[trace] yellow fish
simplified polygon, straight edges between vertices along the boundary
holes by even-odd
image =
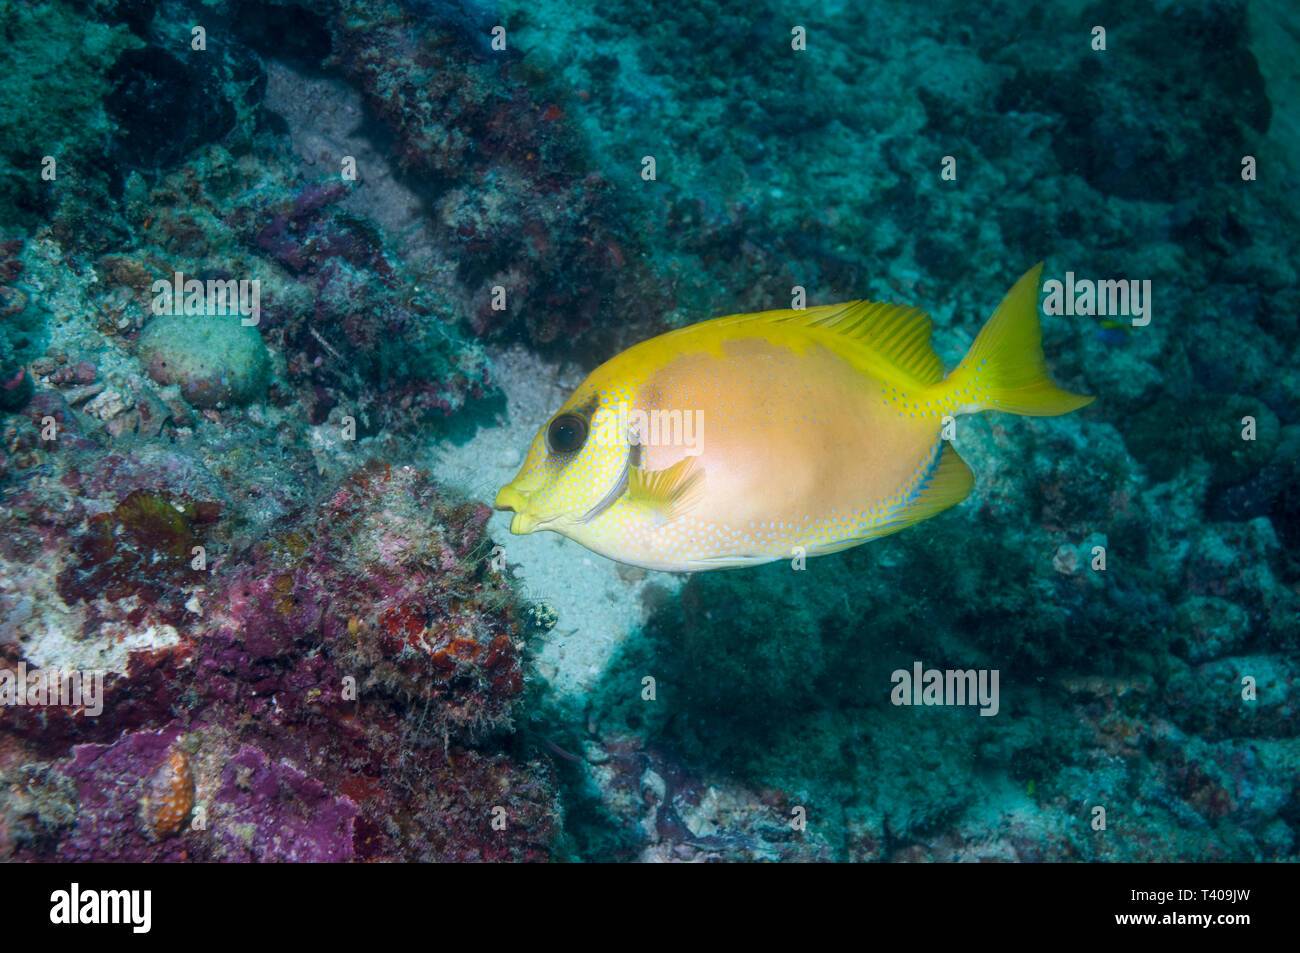
[[[973,485],[973,474],[943,437],[945,419],[992,409],[1033,416],[1061,415],[1094,399],[1057,388],[1047,376],[1038,317],[1039,264],[1014,284],[956,369],[947,375],[930,344],[931,319],[916,308],[867,301],[718,318],[668,333],[631,347],[593,371],[535,437],[520,471],[496,496],[495,508],[513,511],[512,534],[551,529],[610,559],[649,569],[691,572],[836,552],[907,527],[964,500]]]

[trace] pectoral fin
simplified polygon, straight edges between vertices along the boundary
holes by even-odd
[[[656,525],[662,525],[686,514],[699,500],[704,488],[704,471],[696,456],[687,456],[677,463],[663,470],[651,471],[636,467],[629,467],[628,488],[628,502],[651,512]]]

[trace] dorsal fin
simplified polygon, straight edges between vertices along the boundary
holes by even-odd
[[[797,311],[780,312],[785,316],[775,319],[778,323],[794,323],[802,326],[827,330],[874,352],[885,361],[927,386],[939,382],[944,376],[943,364],[930,343],[932,323],[928,315],[918,308],[882,302],[855,301],[837,305],[823,306]]]
[[[707,323],[721,328],[762,323],[814,329],[833,333],[827,344],[837,341],[846,346],[837,350],[870,354],[883,363],[900,371],[919,385],[930,386],[944,378],[943,363],[930,344],[932,322],[928,315],[916,307],[861,300],[796,310],[781,310],[723,317]]]

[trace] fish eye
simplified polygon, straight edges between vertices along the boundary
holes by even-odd
[[[546,442],[549,452],[563,454],[572,453],[582,449],[588,437],[588,423],[583,417],[570,413],[564,413],[555,417],[548,426],[546,434]]]

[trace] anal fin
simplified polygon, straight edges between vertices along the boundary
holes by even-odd
[[[871,537],[886,535],[908,527],[933,516],[963,501],[969,494],[974,485],[973,472],[946,440],[942,445],[937,463],[902,503],[875,526],[870,533]]]

